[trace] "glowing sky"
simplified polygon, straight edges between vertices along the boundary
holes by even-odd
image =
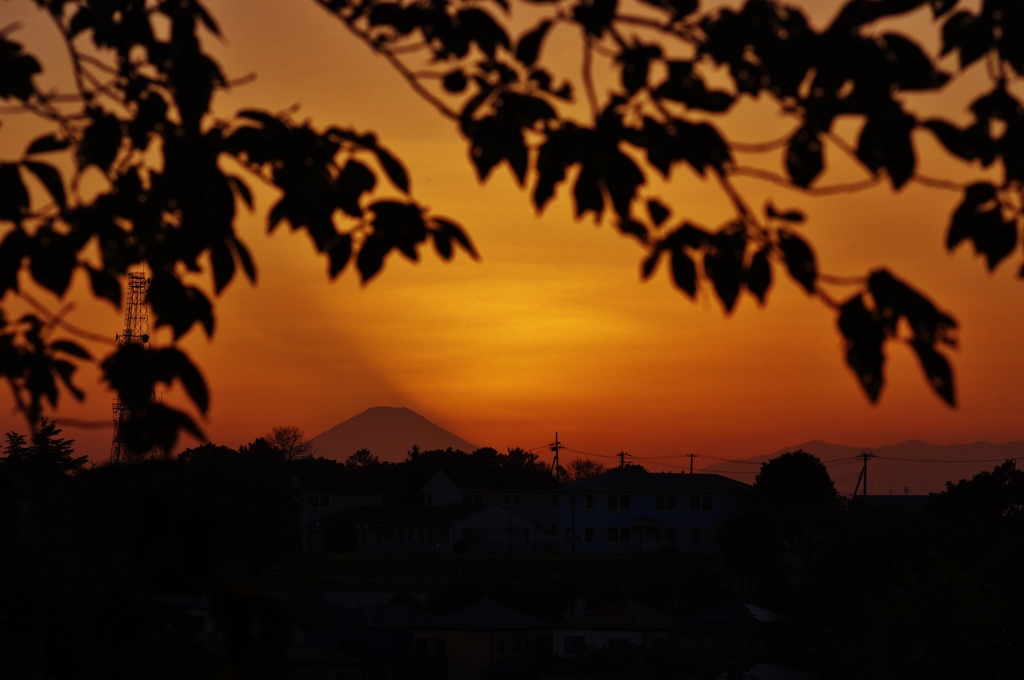
[[[858,275],[883,264],[926,293],[959,320],[961,347],[954,357],[960,407],[949,409],[929,390],[909,349],[893,346],[888,353],[888,384],[878,405],[869,404],[844,364],[833,312],[805,295],[779,270],[763,311],[746,295],[729,319],[706,290],[695,304],[673,289],[664,266],[647,284],[639,281],[640,250],[607,225],[573,222],[566,193],[539,219],[504,168],[480,188],[453,127],[411,94],[400,78],[309,2],[211,1],[227,39],[212,47],[226,72],[237,78],[255,71],[257,80],[216,99],[222,113],[250,105],[276,110],[302,104],[295,118],[372,130],[408,164],[416,199],[466,226],[483,258],[477,263],[461,254],[445,265],[428,249],[418,265],[392,256],[380,277],[363,289],[350,269],[333,286],[308,241],[283,229],[268,237],[260,215],[244,217],[240,231],[256,257],[260,280],[255,290],[239,279],[219,299],[214,342],[193,334],[184,345],[203,369],[212,390],[212,406],[204,427],[212,441],[235,446],[282,424],[295,424],[312,436],[373,405],[405,406],[479,445],[535,447],[551,441],[556,430],[568,447],[605,456],[623,450],[647,457],[697,452],[729,458],[765,453],[814,438],[865,447],[916,438],[935,443],[1024,440],[1024,354],[1018,350],[1024,285],[1016,280],[1020,251],[991,276],[966,248],[951,255],[944,250],[945,229],[959,194],[911,185],[895,196],[886,184],[861,194],[811,199],[751,179],[737,181],[755,207],[770,195],[779,206],[801,205],[810,216],[805,232],[815,245],[821,268],[836,275]],[[665,195],[673,201],[674,217],[688,216],[714,226],[730,216],[717,188],[679,171]],[[786,132],[788,124],[755,105],[742,105],[726,125],[735,138],[757,142]],[[119,312],[82,297],[71,321],[112,337],[121,324]],[[70,418],[108,419],[110,397],[86,371],[87,402],[61,410]],[[107,459],[110,430],[66,429],[97,462]],[[19,40],[45,34],[25,1],[1,6],[25,23]],[[829,181],[864,178],[863,172],[831,158]],[[5,393],[0,404],[3,429],[22,428]],[[924,158],[943,160],[931,140],[921,133],[918,148]],[[820,17],[835,3],[817,3]],[[840,128],[852,139],[857,127]]]

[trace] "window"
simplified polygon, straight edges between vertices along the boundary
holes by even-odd
[[[504,652],[505,650],[505,638],[503,637],[499,637],[498,640],[498,651],[500,652]]]
[[[673,511],[677,509],[677,500],[675,495],[655,495],[655,510],[664,511]]]
[[[550,508],[559,508],[559,494],[551,494],[550,499]]]
[[[319,496],[308,496],[308,507],[312,509],[319,508]]]
[[[592,510],[594,506],[593,501],[593,495],[588,493],[585,497],[584,509],[588,510]]]
[[[713,496],[691,496],[691,512],[711,512],[713,509]]]
[[[608,527],[608,543],[631,543],[631,529],[628,527]]]
[[[428,507],[433,507],[432,494],[427,493],[429,494],[426,494],[426,506]]]
[[[317,508],[331,508],[331,497],[328,495],[310,495],[308,498],[308,507],[312,509]]]
[[[523,650],[523,638],[517,636],[517,637],[513,638],[513,651],[519,652]]]
[[[702,530],[702,542],[708,544],[717,543],[717,528],[707,527]]]
[[[594,539],[594,531],[593,527],[584,527],[584,542],[592,543]]]
[[[608,504],[607,506],[609,510],[629,510],[631,506],[631,498],[629,494],[609,494],[608,499]]]
[[[585,651],[585,637],[580,635],[566,635],[563,639],[563,653],[567,655],[583,655]]]
[[[701,531],[698,527],[693,529],[691,529],[690,536],[690,543],[701,543]]]
[[[520,506],[521,504],[521,494],[514,494],[513,497],[513,505],[516,506]]]
[[[507,506],[507,505],[511,505],[511,495],[507,493],[503,495],[503,504]]]
[[[670,544],[677,544],[677,532],[676,528],[666,528],[666,542]]]

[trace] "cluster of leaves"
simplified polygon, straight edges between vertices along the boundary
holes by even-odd
[[[853,308],[876,293],[878,272],[848,283],[862,288],[841,303],[826,291],[811,247],[792,227],[803,218],[796,211],[775,212],[770,205],[763,220],[745,205],[730,179],[745,170],[735,159],[734,146],[714,123],[742,98],[770,98],[793,123],[793,132],[778,145],[787,174],[773,179],[792,188],[814,190],[826,167],[826,145],[847,153],[875,179],[887,179],[894,190],[900,190],[920,172],[914,134],[930,129],[955,157],[988,165],[1002,158],[1003,182],[970,185],[949,229],[949,248],[970,239],[992,268],[1017,247],[1021,223],[1019,135],[1024,128],[1021,106],[1009,91],[1010,81],[1021,76],[1024,27],[1019,2],[987,0],[975,14],[956,0],[849,0],[823,29],[814,28],[800,9],[772,0],[748,0],[741,8],[699,12],[698,0],[647,0],[633,5],[607,0],[532,3],[531,16],[542,15],[518,38],[509,32],[510,4],[496,0],[493,7],[464,0],[319,0],[354,33],[390,59],[428,101],[458,124],[481,182],[504,162],[520,185],[532,187],[532,201],[538,212],[546,207],[563,183],[571,186],[576,215],[600,219],[610,211],[617,226],[649,251],[642,264],[643,277],[650,276],[663,253],[670,253],[672,281],[688,296],[695,297],[705,281],[729,313],[745,288],[762,304],[772,284],[772,263],[782,265],[800,287],[836,309],[844,338],[857,348],[846,357],[870,400],[878,400],[884,380],[875,313],[853,314]],[[994,89],[971,104],[977,121],[964,130],[942,119],[920,117],[910,108],[906,94],[939,90],[954,77],[938,66],[940,56],[958,52],[961,72],[983,57],[989,61]],[[667,179],[680,167],[718,180],[737,212],[716,229],[668,219],[672,211],[646,188],[652,174]],[[939,352],[953,320],[943,314],[943,332],[895,336],[887,326],[880,338],[905,340],[914,347],[937,394],[952,405],[956,397],[945,357]],[[942,37],[942,55],[928,54],[913,38],[878,27],[885,20],[928,7]],[[579,41],[583,67],[582,81],[544,65],[544,45],[556,39]],[[840,117],[861,122],[855,143],[844,144],[833,130]],[[576,91],[584,89],[591,116],[573,117]],[[592,72],[598,67],[613,86],[600,99]],[[434,69],[430,75],[407,65],[418,59]]]
[[[214,293],[220,294],[240,270],[255,283],[256,265],[236,230],[237,207],[254,208],[253,182],[266,183],[280,197],[267,216],[269,231],[283,222],[309,235],[316,249],[327,257],[329,277],[336,278],[353,259],[363,283],[375,277],[393,250],[414,261],[427,240],[446,261],[459,248],[475,256],[472,244],[457,223],[428,213],[411,198],[409,177],[402,165],[371,135],[333,126],[322,132],[292,121],[286,113],[246,110],[224,121],[210,111],[214,93],[231,85],[201,44],[202,33],[220,35],[219,27],[199,1],[111,2],[37,0],[67,45],[75,85],[71,93],[55,93],[40,86],[41,62],[6,34],[0,38],[0,99],[47,121],[53,131],[29,142],[21,159],[0,163],[0,301],[21,293],[26,277],[59,297],[67,293],[76,271],[86,274],[94,295],[120,306],[124,279],[130,269],[144,269],[149,277],[148,300],[155,327],[169,327],[176,341],[198,325],[208,335],[214,334],[214,304],[193,275],[208,269]],[[181,428],[199,435],[199,429],[187,412],[152,402],[152,383],[181,380],[196,410],[205,412],[209,401],[202,375],[178,349],[125,346],[99,362],[106,381],[129,407],[128,440],[133,451],[169,450]],[[61,383],[78,399],[83,395],[71,382],[76,360],[92,360],[83,347],[66,340],[50,341],[51,324],[31,314],[14,323],[0,317],[0,372],[31,422],[38,420],[45,402],[56,407]]]
[[[1014,0],[986,0],[975,10],[959,0],[848,0],[824,28],[813,27],[801,10],[774,0],[748,0],[741,7],[701,11],[697,0],[643,0],[631,6],[614,0],[537,0],[529,4],[533,25],[516,37],[510,32],[512,5],[506,0],[316,0],[369,48],[382,54],[429,104],[456,124],[481,182],[504,164],[541,212],[564,187],[571,189],[575,215],[611,220],[646,251],[641,272],[648,277],[667,252],[675,285],[691,298],[708,288],[729,314],[745,290],[763,305],[778,266],[809,294],[835,309],[847,347],[846,358],[870,400],[878,400],[884,381],[884,343],[896,339],[913,346],[937,395],[952,404],[956,396],[946,356],[954,321],[882,270],[841,283],[858,288],[837,298],[826,288],[838,281],[822,275],[812,247],[797,231],[799,211],[751,210],[732,181],[746,170],[716,122],[744,98],[773,102],[792,122],[792,133],[764,148],[780,150],[785,175],[759,172],[790,188],[814,191],[826,168],[826,148],[850,155],[874,181],[887,180],[896,192],[921,175],[914,137],[925,130],[965,163],[1001,164],[1002,175],[968,185],[947,233],[950,250],[969,240],[993,269],[1020,245],[1024,109],[1011,90],[1024,68],[1024,12]],[[176,340],[199,324],[208,335],[214,331],[213,303],[191,275],[208,267],[215,294],[227,287],[239,268],[254,281],[256,266],[234,227],[237,206],[254,207],[251,181],[267,182],[279,195],[266,216],[270,231],[283,222],[309,235],[333,279],[353,260],[364,283],[375,277],[392,251],[414,260],[428,239],[444,260],[458,248],[474,255],[471,243],[456,222],[430,214],[412,199],[406,171],[371,133],[294,122],[288,114],[248,109],[225,121],[210,114],[213,95],[231,84],[202,46],[202,36],[221,34],[218,25],[198,0],[114,3],[96,0],[36,0],[66,41],[76,88],[70,95],[43,92],[36,81],[43,65],[7,34],[0,35],[0,98],[53,123],[54,132],[30,142],[22,158],[0,164],[0,296],[18,292],[25,276],[58,295],[66,293],[75,271],[85,272],[96,296],[119,304],[121,282],[130,267],[146,266],[152,277],[149,299],[157,326],[170,327]],[[959,55],[959,72],[985,60],[993,88],[970,104],[976,120],[966,127],[915,113],[906,95],[939,90],[954,78],[912,38],[886,29],[891,18],[928,9],[941,36],[942,53]],[[54,351],[87,361],[82,348],[27,339],[5,321],[0,340],[16,349],[0,368],[31,420],[39,417],[43,400],[55,405],[57,380],[70,385],[70,371],[51,357]],[[648,185],[685,169],[719,184],[735,212],[713,228],[679,216]],[[178,428],[198,429],[183,411],[156,412],[137,444],[167,445]],[[205,393],[179,355],[152,354],[157,375],[181,380],[201,412]],[[558,71],[542,59],[549,42],[576,39],[582,58],[582,76]],[[856,141],[847,144],[834,131],[840,118],[859,124]],[[68,178],[48,156],[70,156],[75,168]],[[88,196],[77,190],[83,177],[102,187]],[[27,316],[21,323],[43,327],[41,320]],[[610,84],[599,97],[596,81]]]

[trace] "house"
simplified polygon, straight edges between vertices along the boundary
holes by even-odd
[[[752,486],[715,474],[690,474],[651,472],[635,467],[621,467],[559,488],[559,522],[562,553],[638,553],[664,551],[695,552],[717,552],[717,531],[725,518],[737,512],[752,491]]]
[[[428,625],[437,616],[417,607],[405,604],[364,605],[353,608],[346,608],[317,597],[313,598],[293,598],[289,602],[299,639],[307,646],[335,651],[361,660],[365,664],[362,675],[369,680],[385,680],[394,677],[396,670],[404,666],[415,650],[414,633],[415,628]]]
[[[695,673],[681,661],[668,654],[627,642],[615,641],[581,657],[566,659],[539,672],[539,680],[676,680],[695,677]]]
[[[406,530],[414,532],[414,536],[426,541],[421,547],[423,551],[437,553],[536,553],[539,533],[537,522],[522,512],[506,506],[489,503],[455,503],[441,508],[432,508],[411,522]]]
[[[500,675],[505,678],[536,677],[536,668],[541,660],[549,658],[551,650],[551,626],[543,621],[496,603],[488,599],[437,618],[427,626],[417,629],[415,634],[417,655],[421,667],[440,669],[440,676],[448,680],[473,680]]]
[[[329,474],[317,474],[315,470],[298,476],[296,482],[301,489],[302,514],[301,519],[304,531],[303,551],[308,554],[323,553],[326,549],[323,539],[323,530],[326,519],[342,510],[352,510],[356,508],[401,508],[419,505],[418,496],[415,491],[418,480],[411,475],[392,471],[378,472],[365,472],[333,471]]]
[[[441,508],[407,507],[361,507],[339,511],[336,516],[323,519],[318,529],[323,532],[332,523],[346,523],[351,533],[354,552],[401,554],[504,553],[532,553],[538,551],[539,533],[535,519],[505,506],[490,503],[455,503]]]
[[[457,503],[491,503],[503,506],[530,519],[534,524],[539,535],[535,547],[537,552],[556,552],[558,538],[558,505],[557,480],[547,471],[537,468],[529,468],[502,470],[480,466],[453,466],[437,471],[423,487],[423,504],[428,507],[443,507]]]
[[[733,668],[739,664],[783,659],[789,656],[789,645],[794,627],[791,621],[785,617],[751,603],[731,603],[716,607],[686,619],[675,627],[676,646],[679,656],[695,666],[717,670]]]
[[[682,623],[682,619],[656,610],[628,599],[622,599],[556,625],[553,633],[554,653],[562,657],[576,657],[591,653],[613,642],[625,642],[662,652],[669,650],[670,629]]]

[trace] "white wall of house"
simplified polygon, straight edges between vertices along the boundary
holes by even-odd
[[[562,491],[559,512],[561,552],[594,553],[622,553],[655,552],[666,546],[673,546],[681,552],[717,552],[717,531],[726,518],[738,511],[737,495],[725,493],[702,493],[615,491],[575,491],[567,489]],[[572,506],[575,495],[575,512]]]
[[[423,488],[424,500],[425,507],[444,507],[451,504],[460,502],[462,501],[460,490],[456,484],[442,471],[438,471]]]

